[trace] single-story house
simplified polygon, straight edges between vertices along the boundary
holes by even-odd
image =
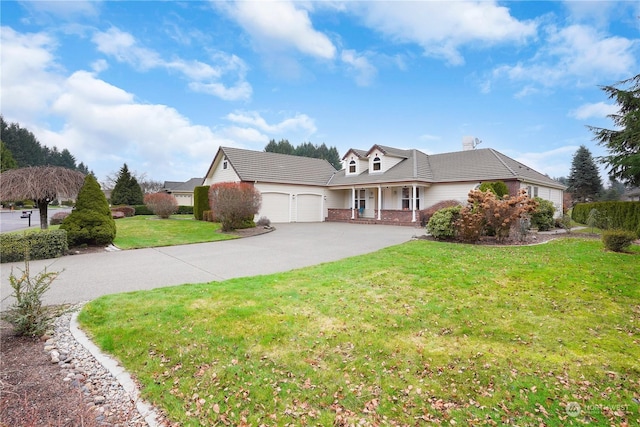
[[[622,196],[622,200],[625,201],[640,201],[640,187],[636,187],[634,188],[628,189]]]
[[[475,149],[466,143],[463,151],[430,155],[414,149],[406,150],[375,144],[369,150],[349,149],[343,158],[344,169],[337,171],[325,160],[226,147],[220,147],[204,179],[203,186],[221,182],[252,182],[262,195],[262,207],[257,217],[265,216],[273,222],[366,221],[409,225],[418,222],[418,212],[444,200],[457,200],[464,203],[470,190],[477,188],[482,182],[503,181],[512,195],[525,188],[531,196],[551,200],[561,216],[564,185],[493,149]]]
[[[193,206],[194,194],[194,187],[203,185],[203,178],[192,178],[185,182],[165,181],[161,191],[171,194],[175,196],[180,206]]]

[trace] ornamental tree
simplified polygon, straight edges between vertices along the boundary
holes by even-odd
[[[574,202],[586,202],[596,200],[603,189],[602,183],[597,166],[589,150],[583,144],[576,152],[573,158],[572,162],[570,175],[568,179],[568,192],[572,195]]]
[[[261,194],[253,185],[246,183],[225,182],[212,185],[209,190],[209,203],[214,216],[221,224],[223,231],[228,231],[240,228],[247,228],[249,224],[253,225],[253,218],[259,211],[261,204]]]
[[[85,177],[82,173],[66,168],[55,166],[34,166],[25,168],[11,169],[0,174],[0,201],[13,201],[27,199],[34,200],[39,210],[41,229],[48,229],[48,204],[59,198],[75,198],[83,185]]]
[[[166,219],[177,212],[179,207],[177,200],[174,195],[162,192],[155,193],[144,195],[144,204],[156,215],[161,218]]]
[[[136,178],[130,172],[126,163],[125,163],[119,172],[113,189],[111,193],[111,203],[114,205],[139,205],[143,204],[143,192]]]

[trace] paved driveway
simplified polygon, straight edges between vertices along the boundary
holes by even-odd
[[[408,241],[412,236],[425,233],[421,228],[374,225],[359,225],[340,223],[299,223],[295,224],[276,224],[276,231],[258,236],[227,241],[200,244],[67,256],[55,259],[30,261],[30,268],[32,276],[46,268],[50,271],[62,272],[43,299],[48,304],[73,303],[90,300],[102,295],[155,288],[188,283],[198,283],[280,272],[367,253]],[[2,297],[2,310],[12,302],[4,298],[12,293],[9,282],[11,267],[23,269],[24,263],[1,264],[0,293]]]

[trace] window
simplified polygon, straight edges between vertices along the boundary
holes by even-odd
[[[412,188],[406,187],[402,189],[402,210],[408,210],[412,209]],[[420,210],[419,189],[420,188],[416,188],[416,210]]]
[[[228,167],[228,163],[227,159],[224,159],[223,162],[223,168],[225,171]]]
[[[538,192],[539,188],[537,187],[528,186],[527,189],[527,194],[532,198],[538,197]]]
[[[373,171],[380,171],[381,169],[381,160],[377,155],[373,160]]]
[[[356,173],[356,164],[355,160],[351,160],[349,163],[349,173]]]

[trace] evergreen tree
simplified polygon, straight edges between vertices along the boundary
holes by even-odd
[[[601,158],[601,161],[609,167],[609,176],[618,179],[630,186],[640,186],[640,73],[634,77],[617,83],[615,85],[602,87],[610,99],[614,99],[619,107],[619,113],[608,115],[619,129],[613,130],[589,126],[599,144],[607,148],[610,154]],[[628,89],[619,89],[619,85],[631,85]]]
[[[275,140],[271,140],[264,149],[265,152],[271,152],[283,154],[287,154],[305,157],[316,158],[327,160],[334,168],[339,170],[341,167],[341,162],[339,153],[336,147],[329,148],[324,143],[318,147],[310,142],[306,142],[294,147],[290,144],[288,140],[282,140],[276,144]]]
[[[111,193],[111,203],[114,205],[139,205],[143,204],[143,192],[136,178],[132,176],[125,162],[119,172],[113,189]]]
[[[67,238],[69,246],[76,246],[82,244],[88,244],[107,245],[112,243],[116,235],[116,226],[110,210],[108,202],[97,181],[93,175],[87,175],[78,195],[75,208],[70,215],[65,218],[59,228],[67,231]]]
[[[596,201],[603,188],[598,169],[589,150],[583,144],[577,151],[573,158],[570,175],[568,179],[568,190],[572,195],[574,201],[580,202]]]
[[[17,168],[17,163],[13,157],[12,153],[6,146],[3,141],[0,141],[0,172],[3,172],[7,170]]]

